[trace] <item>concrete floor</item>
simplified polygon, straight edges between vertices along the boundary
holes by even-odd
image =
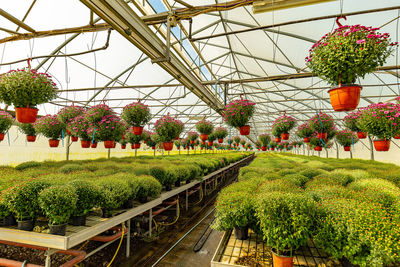
[[[213,230],[204,245],[201,250],[197,253],[193,252],[193,247],[201,235],[208,225],[211,219],[213,214],[212,214],[206,219],[194,230],[171,251],[160,263],[155,266],[160,267],[203,267],[210,266],[210,262],[221,239],[223,234],[224,233]]]

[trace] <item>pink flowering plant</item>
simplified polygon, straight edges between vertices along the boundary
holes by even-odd
[[[174,139],[178,137],[181,133],[183,129],[183,123],[175,118],[172,117],[168,114],[163,116],[163,117],[156,121],[155,126],[155,131],[158,135],[160,139],[161,142],[170,142]]]
[[[65,134],[65,125],[61,122],[58,120],[57,115],[47,115],[42,117],[37,119],[37,120],[33,125],[36,132],[43,135],[47,138],[56,140],[62,137],[63,133]]]
[[[334,122],[333,117],[325,113],[320,112],[312,117],[309,121],[308,123],[310,128],[314,131],[312,132],[324,133],[322,132],[327,132],[334,126]]]
[[[14,119],[9,113],[4,111],[0,111],[0,133],[4,133],[8,131],[12,125],[14,121]]]
[[[258,139],[262,146],[266,146],[270,143],[271,139],[270,135],[265,133],[266,134],[263,134],[259,135]]]
[[[57,114],[58,119],[66,125],[76,117],[81,115],[85,113],[85,108],[78,106],[77,106],[71,105],[73,106],[68,106],[61,109]]]
[[[12,70],[6,73],[0,75],[0,101],[8,105],[12,104],[16,107],[36,107],[37,105],[51,101],[57,97],[57,87],[51,78],[51,76],[46,73],[38,72],[34,69],[23,68],[23,69]]]
[[[83,141],[91,141],[93,138],[93,133],[92,129],[94,126],[86,120],[85,116],[81,115],[78,115],[77,117],[71,118],[67,124],[67,128],[71,133],[72,136],[77,136]]]
[[[399,103],[400,105],[400,96],[396,97],[395,99],[398,105]]]
[[[347,129],[340,131],[337,132],[336,136],[336,140],[340,145],[345,146],[350,146],[356,144],[359,140],[359,139],[355,133]]]
[[[151,120],[151,115],[150,110],[147,105],[144,104],[139,101],[138,102],[134,102],[125,106],[123,109],[122,116],[121,114],[122,119],[126,121],[129,125],[134,126],[143,126]]]
[[[245,99],[239,99],[231,102],[225,107],[223,117],[225,122],[230,126],[238,128],[247,125],[249,121],[252,117],[254,113],[255,109],[255,103],[249,100]]]
[[[313,149],[314,147],[319,146],[324,147],[324,143],[327,144],[324,142],[319,138],[318,138],[316,134],[313,134],[311,138],[310,139],[310,144]]]
[[[218,139],[223,139],[228,136],[228,132],[226,128],[224,127],[217,127],[214,129],[214,133]]]
[[[213,131],[214,127],[210,121],[203,119],[196,123],[196,127],[197,131],[201,134],[205,134],[210,135]]]
[[[310,127],[309,123],[305,123],[301,125],[300,125],[297,129],[296,135],[301,138],[310,138],[314,132],[312,128]]]
[[[188,139],[188,140],[193,141],[197,140],[199,136],[199,134],[197,132],[191,131],[187,133]]]
[[[140,135],[135,135],[133,129],[133,127],[131,127],[127,129],[125,133],[125,138],[129,143],[134,144],[140,143],[141,141],[145,140],[145,134],[143,133]]]
[[[233,141],[237,144],[239,144],[241,140],[241,138],[237,136],[236,135],[233,139]]]
[[[149,131],[148,130],[149,137],[146,141],[146,144],[148,147],[152,147],[157,145],[157,140],[156,142],[158,135],[153,132]]]
[[[285,133],[289,133],[290,130],[294,128],[296,124],[296,120],[292,117],[285,114],[284,115],[277,118],[274,122],[272,126],[272,130],[274,134],[274,136],[280,136],[280,134]]]
[[[115,115],[115,113],[108,105],[104,104],[99,104],[90,108],[86,111],[85,116],[88,122],[95,123],[97,123],[103,120],[104,117],[110,115]]]
[[[390,139],[400,133],[400,105],[392,103],[379,103],[375,104],[372,104],[365,108],[362,112],[358,120],[357,125],[362,131],[372,135],[381,140],[384,139]]]
[[[102,117],[100,121],[96,123],[92,123],[93,126],[95,130],[99,141],[111,141],[120,140],[125,130],[125,126],[121,120],[117,115],[113,114],[109,114]],[[88,119],[87,115],[85,118]]]
[[[36,132],[33,126],[33,124],[29,123],[18,123],[18,127],[21,132],[27,135],[32,136],[36,136]]]
[[[347,26],[341,26],[332,32],[325,35],[309,49],[310,54],[306,59],[306,64],[311,70],[315,74],[332,85],[347,84],[354,84],[359,77],[363,78],[366,74],[374,71],[378,66],[382,66],[393,51],[393,47],[398,43],[391,43],[388,33],[378,33],[379,28],[375,28],[358,25]]]
[[[361,131],[359,127],[357,126],[357,122],[362,112],[360,109],[359,111],[353,112],[348,113],[344,118],[343,121],[345,127],[350,130],[354,132],[359,132]]]

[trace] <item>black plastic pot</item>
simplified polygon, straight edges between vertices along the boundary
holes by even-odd
[[[249,227],[247,226],[243,227],[235,227],[234,230],[234,234],[236,238],[237,239],[241,240],[245,240],[248,239],[248,235]]]
[[[55,235],[65,236],[66,232],[66,228],[67,224],[63,224],[61,225],[49,225],[50,231],[49,233]]]
[[[86,215],[82,215],[80,216],[74,216],[70,217],[72,218],[72,225],[77,226],[85,226],[86,222]]]
[[[134,200],[132,199],[128,199],[128,200],[124,202],[123,207],[125,209],[132,209],[134,206]]]
[[[343,257],[340,261],[343,267],[359,267],[359,265],[355,265],[351,263],[348,259]]]
[[[186,184],[187,184],[191,183],[191,179],[187,179],[189,180],[186,180]]]
[[[176,181],[175,182],[175,187],[180,187],[181,186],[181,182],[182,181],[178,180]]]
[[[146,203],[148,200],[147,196],[139,196],[138,199],[139,202],[142,203]]]
[[[32,231],[34,227],[34,221],[32,220],[24,220],[22,221],[17,221],[18,225],[18,228],[19,230]]]
[[[102,218],[108,218],[112,217],[112,213],[111,211],[107,209],[101,208],[102,212]]]
[[[172,185],[171,184],[167,184],[166,186],[165,184],[165,190],[167,191],[171,191],[172,189]]]
[[[10,215],[3,218],[3,225],[6,226],[13,226],[17,224],[17,223],[14,216],[12,215]]]

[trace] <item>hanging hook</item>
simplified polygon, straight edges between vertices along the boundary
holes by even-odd
[[[140,98],[138,98],[138,103],[140,103]]]
[[[345,16],[338,16],[336,19],[336,24],[340,27],[344,26],[338,21],[341,19],[347,20],[347,17]]]
[[[30,71],[31,68],[31,64],[30,63],[32,60],[32,58],[28,58],[27,61],[28,67]]]

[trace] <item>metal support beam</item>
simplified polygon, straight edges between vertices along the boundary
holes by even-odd
[[[12,22],[18,26],[30,32],[35,32],[35,30],[20,20],[10,14],[4,10],[0,8],[0,16],[2,16],[8,20]]]

